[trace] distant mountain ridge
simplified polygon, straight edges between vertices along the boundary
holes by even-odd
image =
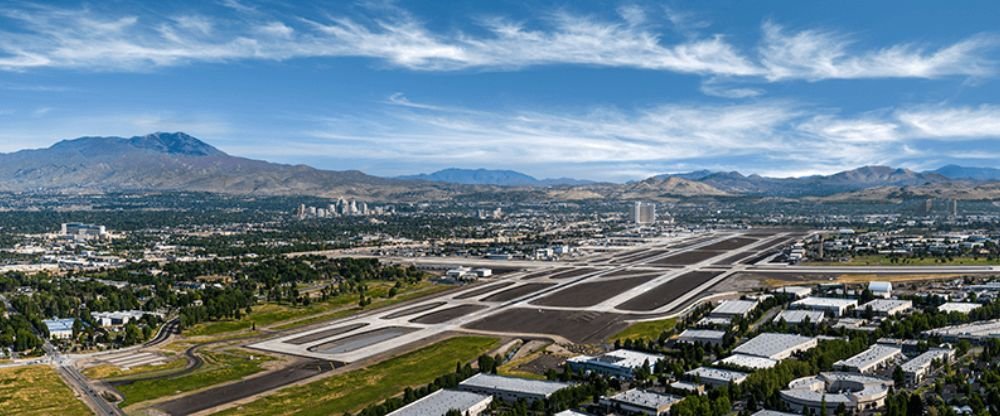
[[[1000,170],[992,168],[973,168],[950,165],[936,170],[921,172],[884,166],[866,166],[830,175],[817,175],[794,178],[779,178],[704,170],[685,173],[660,175],[624,184],[595,183],[573,179],[539,179],[513,170],[462,169],[452,168],[428,174],[394,178],[375,177],[356,170],[340,171],[322,170],[303,165],[287,165],[232,156],[192,136],[179,132],[130,137],[87,137],[61,141],[45,149],[24,150],[0,155],[0,191],[84,193],[143,191],[186,191],[257,195],[304,195],[407,202],[448,199],[464,195],[489,195],[507,200],[571,201],[602,199],[670,201],[687,198],[780,197],[816,201],[894,201],[923,198],[1000,199]]]
[[[538,179],[532,176],[512,170],[471,169],[449,168],[426,174],[409,175],[396,177],[396,179],[425,181],[472,185],[490,185],[510,187],[515,186],[540,186],[544,187],[551,186],[573,186],[591,184],[592,181],[567,178]]]

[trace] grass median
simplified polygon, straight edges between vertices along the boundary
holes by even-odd
[[[205,366],[189,374],[162,379],[138,381],[130,384],[118,386],[117,390],[126,397],[122,407],[196,390],[244,378],[264,370],[263,364],[273,359],[265,355],[255,354],[242,350],[234,349],[208,352],[202,354],[205,360]]]
[[[402,393],[405,388],[425,385],[440,376],[453,371],[457,362],[469,362],[496,347],[499,343],[495,338],[465,336],[448,339],[416,351],[393,358],[366,368],[335,375],[309,384],[288,388],[245,405],[219,413],[219,415],[338,415],[347,412],[355,412],[365,407]]]
[[[91,415],[90,410],[80,401],[76,398],[74,392],[66,385],[53,368],[46,366],[23,367],[0,369],[0,414],[7,415],[57,415],[64,416]]]

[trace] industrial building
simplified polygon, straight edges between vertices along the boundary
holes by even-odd
[[[857,301],[853,299],[820,297],[808,297],[791,303],[792,308],[822,311],[836,316],[843,316],[848,310],[857,307]]]
[[[102,239],[109,236],[105,226],[79,223],[65,223],[61,225],[60,236],[78,241],[84,241]]]
[[[981,304],[975,303],[952,302],[948,302],[943,304],[938,307],[938,311],[947,313],[952,312],[956,312],[964,314],[968,314],[973,310],[981,307]]]
[[[680,334],[676,339],[677,342],[691,343],[693,344],[698,343],[712,345],[722,345],[726,333],[725,331],[717,330],[687,329]]]
[[[124,325],[130,322],[138,320],[147,314],[160,316],[161,314],[146,311],[134,310],[130,310],[126,311],[102,312],[92,312],[91,315],[100,326],[105,327]]]
[[[735,348],[732,353],[767,358],[779,361],[787,358],[798,352],[804,351],[818,346],[818,340],[814,338],[790,334],[768,333],[763,333]]]
[[[786,286],[777,289],[773,292],[778,293],[782,293],[789,294],[793,296],[798,299],[804,298],[809,296],[813,293],[813,289],[809,287],[799,286]]]
[[[921,382],[930,371],[935,363],[941,363],[949,361],[954,358],[954,349],[935,348],[929,350],[906,362],[901,366],[907,383],[912,385]]]
[[[575,371],[592,372],[603,374],[609,376],[629,379],[633,377],[633,373],[636,369],[641,368],[644,364],[652,367],[654,364],[665,357],[661,355],[644,353],[630,350],[619,349],[596,357],[588,356],[579,356],[567,360],[567,364]]]
[[[868,286],[868,290],[876,297],[887,299],[891,298],[892,286],[891,282],[885,281],[871,281]]]
[[[777,365],[778,361],[773,359],[754,356],[741,354],[734,354],[715,363],[716,365],[721,364],[732,367],[749,370],[757,370],[771,368]]]
[[[1000,338],[1000,319],[996,320],[981,321],[965,324],[944,327],[930,330],[923,333],[933,336],[939,336],[943,339],[950,342],[965,339],[975,341],[980,341],[995,338]]]
[[[787,389],[780,392],[780,397],[790,410],[801,413],[808,409],[814,414],[820,414],[825,404],[825,414],[834,414],[840,405],[844,405],[848,412],[859,413],[876,409],[883,407],[890,389],[893,385],[893,381],[852,373],[822,373],[817,376],[800,378],[792,381]]]
[[[761,410],[751,415],[752,416],[800,416],[793,413],[788,413],[770,410]]]
[[[56,319],[42,320],[48,331],[50,339],[68,339],[73,337],[73,327],[75,320],[74,318],[67,318],[63,319]]]
[[[815,325],[821,323],[825,318],[825,313],[821,311],[803,310],[785,310],[781,312],[774,318],[774,322],[778,322],[782,320],[789,324],[797,325],[807,321]]]
[[[668,414],[671,406],[680,401],[682,397],[658,393],[636,389],[632,389],[609,397],[602,397],[599,402],[606,410],[615,414],[641,414],[653,416],[659,416]]]
[[[858,307],[858,313],[866,313],[869,309],[876,316],[894,316],[912,310],[914,304],[909,300],[887,299],[875,299]]]
[[[452,410],[458,410],[463,415],[478,416],[488,409],[493,400],[492,396],[463,391],[449,390],[439,390],[433,393],[388,414],[387,416],[443,416]]]
[[[759,301],[753,300],[726,300],[721,303],[714,309],[708,315],[712,317],[723,318],[746,317],[751,311],[757,307]]]
[[[731,370],[722,369],[707,367],[699,367],[684,374],[696,382],[716,387],[732,384],[740,384],[745,381],[748,375],[747,373]]]
[[[893,364],[902,358],[902,348],[876,344],[864,351],[847,359],[838,361],[834,363],[834,368],[840,370],[865,374],[869,374]]]
[[[459,384],[458,389],[463,391],[493,396],[498,399],[509,402],[515,402],[522,399],[530,402],[547,399],[554,393],[570,386],[566,383],[507,377],[483,373],[479,373],[467,379]]]

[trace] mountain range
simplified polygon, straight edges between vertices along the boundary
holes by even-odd
[[[571,186],[591,184],[595,182],[586,180],[567,178],[559,178],[539,179],[523,173],[511,170],[467,169],[450,168],[427,174],[421,174],[396,177],[397,179],[410,180],[417,180],[472,185],[519,186],[541,187],[556,186]]]
[[[972,199],[1000,199],[1000,170],[991,168],[973,168],[951,165],[925,172],[881,166],[867,166],[830,175],[818,175],[794,178],[776,178],[730,172],[701,171],[661,175],[623,184],[601,183],[566,178],[540,179],[512,170],[461,169],[453,168],[432,173],[392,178],[377,177],[358,171],[328,171],[301,165],[287,165],[232,156],[192,136],[182,133],[157,133],[138,137],[86,137],[62,141],[48,148],[0,154],[0,192],[58,192],[191,191],[262,195],[304,195],[404,201],[437,200],[475,194],[546,200],[573,200],[602,198],[668,200],[683,198],[771,197],[804,198],[820,201],[859,200],[894,200],[929,197]]]

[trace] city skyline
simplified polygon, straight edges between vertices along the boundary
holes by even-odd
[[[160,131],[185,131],[235,155],[334,170],[356,169],[385,177],[431,171],[449,167],[511,169],[537,176],[625,181],[662,173],[709,169],[779,176],[822,175],[873,163],[926,171],[949,163],[990,167],[1000,154],[1000,104],[996,103],[998,35],[991,18],[1000,6],[982,1],[953,6],[904,7],[901,3],[826,5],[775,2],[764,10],[730,1],[686,5],[640,2],[442,4],[373,2],[318,6],[224,1],[147,6],[62,3],[55,5],[15,3],[0,13],[0,152],[45,147],[61,139],[91,135],[128,136]]]

